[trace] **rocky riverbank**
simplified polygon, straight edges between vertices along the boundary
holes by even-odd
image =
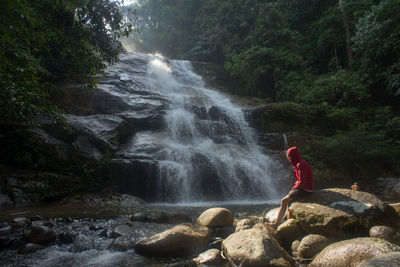
[[[263,223],[263,217],[270,221],[276,217],[276,210],[264,205],[253,207],[211,208],[197,207],[149,206],[139,199],[126,195],[88,195],[69,198],[59,202],[65,214],[70,214],[74,217],[41,216],[12,211],[13,218],[1,223],[0,236],[0,259],[7,266],[32,264],[36,266],[48,265],[75,266],[81,265],[94,266],[249,266],[382,266],[382,262],[398,262],[400,258],[400,218],[395,208],[368,193],[343,189],[333,188],[318,191],[302,202],[294,202],[290,208],[294,217],[284,222],[276,229]],[[106,211],[101,211],[95,207],[111,207]],[[73,215],[67,210],[75,210],[80,211]],[[15,217],[17,213],[28,215],[24,217]],[[81,218],[74,216],[80,212]]]

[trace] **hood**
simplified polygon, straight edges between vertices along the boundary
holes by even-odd
[[[290,161],[293,166],[295,166],[300,162],[301,158],[300,152],[299,151],[297,147],[292,147],[287,150],[286,154]]]

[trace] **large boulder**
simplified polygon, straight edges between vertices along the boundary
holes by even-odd
[[[359,267],[383,267],[381,266],[388,267],[396,267],[400,266],[400,252],[391,252],[393,253],[388,253],[371,259],[363,262],[356,266]]]
[[[273,209],[272,209],[267,212],[265,216],[265,220],[268,222],[272,223],[276,221],[280,207],[278,207]],[[283,221],[287,219],[287,216],[283,216],[282,221],[283,219]]]
[[[26,233],[25,231],[25,239],[31,243],[33,243],[45,246],[52,242],[56,240],[56,235],[55,231],[51,229],[44,226],[34,226],[32,227],[27,229]]]
[[[291,245],[293,241],[299,239],[304,235],[304,231],[299,223],[296,219],[290,219],[278,226],[277,230],[279,234],[283,240],[283,245],[287,248]]]
[[[279,244],[274,237],[264,230],[255,227],[254,229],[242,230],[231,235],[222,242],[222,250],[225,257],[231,264],[233,266],[240,266],[244,267],[253,266],[293,266],[293,261],[284,249]]]
[[[298,255],[299,256],[306,259],[311,258],[318,254],[321,251],[327,246],[334,242],[330,239],[322,235],[314,234],[313,234],[305,236],[300,242],[299,245],[296,250]]]
[[[205,211],[198,217],[197,222],[200,225],[210,227],[217,227],[232,226],[234,217],[233,216],[232,212],[227,209],[223,208],[217,208],[219,207],[215,208],[212,208]]]
[[[309,233],[324,233],[328,235],[342,236],[366,234],[371,226],[379,224],[399,224],[399,217],[393,208],[373,195],[365,192],[356,191],[348,189],[340,189],[334,188],[317,191],[303,199],[302,202],[295,202],[290,206],[290,210],[295,218],[298,220],[304,230]]]
[[[235,231],[235,232],[239,232],[238,231],[250,229],[257,223],[256,220],[248,218],[244,219],[239,220],[236,224]]]
[[[383,199],[392,200],[396,200],[400,199],[400,178],[377,178],[372,184],[372,188],[370,188],[371,190]]]
[[[362,238],[357,238],[334,243],[328,246],[318,254],[310,264],[309,267],[332,266],[341,266],[354,267],[366,260],[392,252],[400,252],[400,247],[379,238],[364,237]]]
[[[146,239],[139,241],[135,246],[135,250],[140,254],[154,256],[182,256],[191,255],[205,249],[211,239],[212,231],[207,227],[183,225],[179,225]]]
[[[99,150],[105,151],[110,148],[114,150],[121,144],[125,142],[133,133],[133,128],[131,124],[129,124],[119,117],[112,115],[97,115],[85,116],[65,115],[67,123],[71,125],[76,132],[89,137],[92,142],[96,145]]]
[[[395,243],[400,241],[400,233],[397,232],[394,228],[386,226],[374,226],[369,230],[370,237],[374,237],[381,238],[389,242]]]
[[[199,266],[223,266],[224,263],[222,262],[224,261],[221,256],[221,251],[217,249],[210,249],[202,253],[197,257],[192,260]]]

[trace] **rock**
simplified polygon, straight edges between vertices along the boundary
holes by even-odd
[[[23,254],[30,254],[36,252],[36,251],[44,249],[45,247],[41,245],[32,243],[26,243],[18,252],[18,253]]]
[[[293,266],[293,261],[287,253],[278,243],[272,235],[268,234],[265,230],[254,228],[256,229],[250,229],[237,232],[231,235],[223,241],[222,246],[223,255],[230,262],[232,266],[240,266],[244,267],[251,266]]]
[[[94,249],[95,245],[93,241],[94,240],[88,239],[83,235],[79,235],[76,239],[74,244],[70,247],[68,251],[74,253],[78,253],[92,249]]]
[[[400,178],[379,178],[375,180],[374,180],[372,189],[371,190],[383,199],[392,200],[396,200],[400,199]]]
[[[258,223],[253,226],[253,229],[260,229],[269,234],[277,240],[279,244],[282,244],[282,239],[277,230],[273,227],[269,225],[262,223]]]
[[[306,236],[301,240],[297,249],[296,250],[298,254],[299,257],[306,259],[312,258],[329,245],[334,242],[332,240],[324,236],[316,234],[312,234]]]
[[[121,236],[117,238],[116,238],[112,244],[110,245],[110,249],[118,251],[126,251],[135,247],[135,241],[131,238],[127,236]]]
[[[117,238],[121,236],[126,236],[135,231],[135,228],[134,228],[129,225],[123,224],[125,225],[120,225],[116,226],[116,227],[110,235],[110,237],[115,238]]]
[[[381,224],[388,225],[398,225],[400,220],[394,209],[384,202],[380,200],[371,194],[359,191],[355,191],[348,189],[340,189],[334,188],[317,191],[303,199],[302,202],[293,202],[289,208],[295,218],[298,220],[304,230],[308,233],[323,233],[329,235],[342,236],[367,235],[369,228],[373,225]]]
[[[10,207],[14,205],[14,203],[10,197],[10,196],[6,194],[1,194],[0,192],[0,207]]]
[[[149,219],[147,214],[144,212],[136,212],[136,213],[130,216],[130,220],[133,221],[138,221],[143,222],[148,220]]]
[[[138,242],[135,246],[135,250],[140,254],[154,256],[180,256],[191,255],[206,248],[211,238],[212,231],[207,227],[197,226],[179,225],[170,229]]]
[[[56,240],[56,235],[55,231],[44,226],[34,226],[29,229],[25,235],[26,239],[31,243],[34,243],[42,245],[47,245],[52,242]]]
[[[128,193],[134,195],[147,201],[159,201],[158,197],[159,193],[153,188],[157,188],[158,180],[157,178],[159,173],[158,164],[155,160],[147,159],[117,159],[114,161],[113,176],[116,177],[117,190],[121,193]],[[134,173],[136,175],[131,175]]]
[[[389,253],[379,256],[375,257],[369,260],[363,262],[356,266],[359,267],[396,267],[400,266],[400,252],[391,252],[393,253]]]
[[[400,215],[400,203],[394,203],[392,204],[388,204],[393,208],[394,208],[398,215]]]
[[[289,219],[283,223],[278,226],[277,230],[283,241],[283,245],[288,248],[292,243],[294,240],[299,239],[304,235],[304,231],[299,223],[296,219]]]
[[[276,222],[275,221],[277,217],[278,213],[278,212],[280,208],[278,207],[276,208],[275,208],[267,212],[265,216],[265,220],[270,223]],[[283,221],[287,219],[285,215],[282,218]]]
[[[234,217],[233,216],[232,212],[227,209],[223,208],[212,208],[205,211],[201,214],[197,220],[197,223],[200,225],[210,227],[217,227],[232,226]]]
[[[60,234],[59,234],[57,238],[59,244],[68,244],[73,243],[75,238],[73,234],[69,233],[64,233],[64,232]]]
[[[133,129],[132,125],[127,123],[119,117],[112,115],[101,115],[81,116],[77,116],[69,114],[64,116],[68,124],[70,124],[73,129],[85,137],[89,137],[90,141],[91,141],[98,146],[95,147],[101,151],[105,152],[109,149],[115,150],[118,146],[124,143],[133,133]]]
[[[24,217],[17,217],[19,218],[14,218],[11,223],[13,228],[20,228],[24,227],[28,225],[28,219]]]
[[[243,219],[238,221],[236,224],[235,232],[237,232],[243,230],[251,229],[256,223],[256,221],[252,219],[250,219],[246,218],[248,219]]]
[[[332,266],[343,266],[354,267],[364,261],[392,252],[400,252],[400,247],[379,238],[364,237],[362,238],[358,238],[342,241],[329,245],[318,254],[310,264],[309,267]]]
[[[192,260],[200,266],[204,264],[204,265],[209,266],[221,266],[223,261],[222,257],[221,256],[221,251],[217,249],[211,249],[202,253],[197,257]]]
[[[4,250],[9,249],[13,250],[18,249],[25,245],[26,242],[24,240],[21,236],[7,235],[5,236],[0,236],[0,250]]]
[[[291,252],[293,257],[298,257],[298,248],[300,244],[300,240],[296,240],[292,242],[291,248]]]
[[[386,226],[374,226],[370,229],[369,234],[370,232],[370,237],[374,237],[381,238],[389,242],[394,242],[397,232],[394,228]]]

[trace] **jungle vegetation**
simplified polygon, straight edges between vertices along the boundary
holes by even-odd
[[[234,82],[229,88],[230,93],[264,98],[266,102],[282,102],[274,107],[275,118],[293,122],[284,130],[299,133],[307,137],[303,149],[308,159],[322,168],[329,167],[338,170],[352,170],[356,173],[367,176],[382,175],[385,171],[399,173],[400,159],[400,13],[400,0],[341,0],[337,1],[289,0],[211,0],[195,1],[173,0],[140,0],[125,10],[136,10],[137,22],[141,32],[136,38],[136,46],[144,51],[161,53],[169,57],[212,62],[224,67]],[[265,121],[271,120],[271,113],[266,112]],[[266,123],[266,131],[274,131],[270,124]]]

